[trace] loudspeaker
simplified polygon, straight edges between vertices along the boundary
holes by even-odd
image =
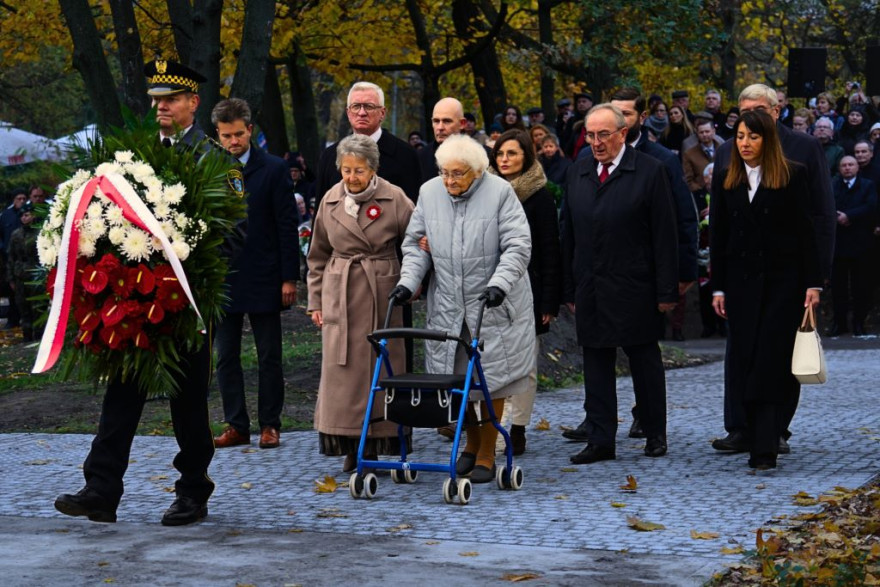
[[[788,85],[788,97],[797,97],[808,98],[813,97],[825,90],[827,48],[790,48],[789,53]]]
[[[880,45],[871,45],[866,47],[865,67],[866,75],[866,86],[865,91],[868,96],[880,95]]]

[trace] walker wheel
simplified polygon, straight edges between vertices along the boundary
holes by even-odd
[[[444,482],[442,488],[444,501],[448,504],[452,504],[457,491],[457,487],[453,483],[451,478],[447,478]]]
[[[509,477],[507,474],[507,469],[506,465],[501,465],[496,468],[496,483],[498,488],[502,490],[509,488]]]
[[[418,477],[418,471],[414,470],[406,470],[402,473],[404,474],[404,479],[405,483],[412,484],[410,483],[415,483]]]
[[[350,493],[352,497],[356,499],[362,496],[364,491],[364,479],[355,472],[350,476],[349,485]]]
[[[393,483],[398,484],[403,483],[404,481],[400,474],[402,472],[393,468],[390,472],[391,479]]]
[[[514,466],[511,474],[509,480],[509,485],[511,489],[516,490],[520,490],[522,487],[524,478],[524,474],[522,468],[518,466]]]
[[[458,491],[459,501],[461,505],[467,505],[469,501],[472,494],[472,485],[470,479],[466,478],[458,478]]]
[[[378,480],[375,474],[369,473],[364,477],[363,486],[363,496],[368,499],[372,499],[377,492],[378,486]]]

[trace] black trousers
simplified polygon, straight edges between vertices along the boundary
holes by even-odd
[[[282,335],[280,312],[247,313],[253,333],[258,357],[258,419],[260,427],[270,426],[277,429],[281,429],[281,415],[284,399],[284,383],[282,369]],[[217,379],[224,410],[224,421],[243,434],[249,434],[250,425],[245,396],[244,380],[241,362],[241,345],[244,313],[227,313],[215,330],[215,344],[217,351]]]
[[[181,357],[182,374],[176,378],[181,392],[169,401],[173,427],[179,450],[172,464],[181,474],[175,485],[177,495],[190,497],[201,502],[206,502],[214,490],[214,484],[208,475],[208,467],[215,452],[208,414],[207,393],[211,372],[211,345],[206,343],[199,351]],[[99,428],[83,467],[86,485],[114,503],[118,503],[123,494],[123,477],[127,469],[132,444],[142,413],[146,398],[134,382],[116,379],[108,385],[104,398]]]
[[[786,415],[785,407],[776,404],[764,402],[747,402],[745,406],[747,421],[747,436],[750,447],[750,454],[753,459],[768,459],[775,462],[777,455],[780,436],[785,435],[786,425],[785,419]]]
[[[842,329],[847,328],[847,318],[848,312],[852,307],[852,327],[863,326],[870,309],[872,292],[872,270],[870,254],[857,257],[835,257],[832,270],[831,290],[835,323]]]
[[[617,414],[616,374],[615,368],[617,351],[616,347],[595,348],[583,347],[584,363],[585,401],[587,431],[591,444],[608,447],[614,447],[618,423]],[[648,438],[666,434],[666,385],[660,350],[656,342],[622,347],[629,359],[636,402],[637,415]]]

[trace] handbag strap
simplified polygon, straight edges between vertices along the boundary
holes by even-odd
[[[805,310],[803,319],[799,331],[804,332],[810,332],[816,330],[816,321],[812,303],[811,305],[810,303]]]

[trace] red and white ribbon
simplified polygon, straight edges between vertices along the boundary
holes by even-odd
[[[122,209],[124,218],[159,240],[173,271],[199,319],[199,323],[203,326],[203,320],[193,297],[180,261],[158,221],[127,180],[121,175],[113,173],[93,178],[74,192],[71,196],[62,234],[62,240],[57,259],[57,270],[53,297],[47,322],[32,373],[43,373],[55,364],[62,351],[71,305],[78,253],[81,221],[93,197],[103,195]]]

